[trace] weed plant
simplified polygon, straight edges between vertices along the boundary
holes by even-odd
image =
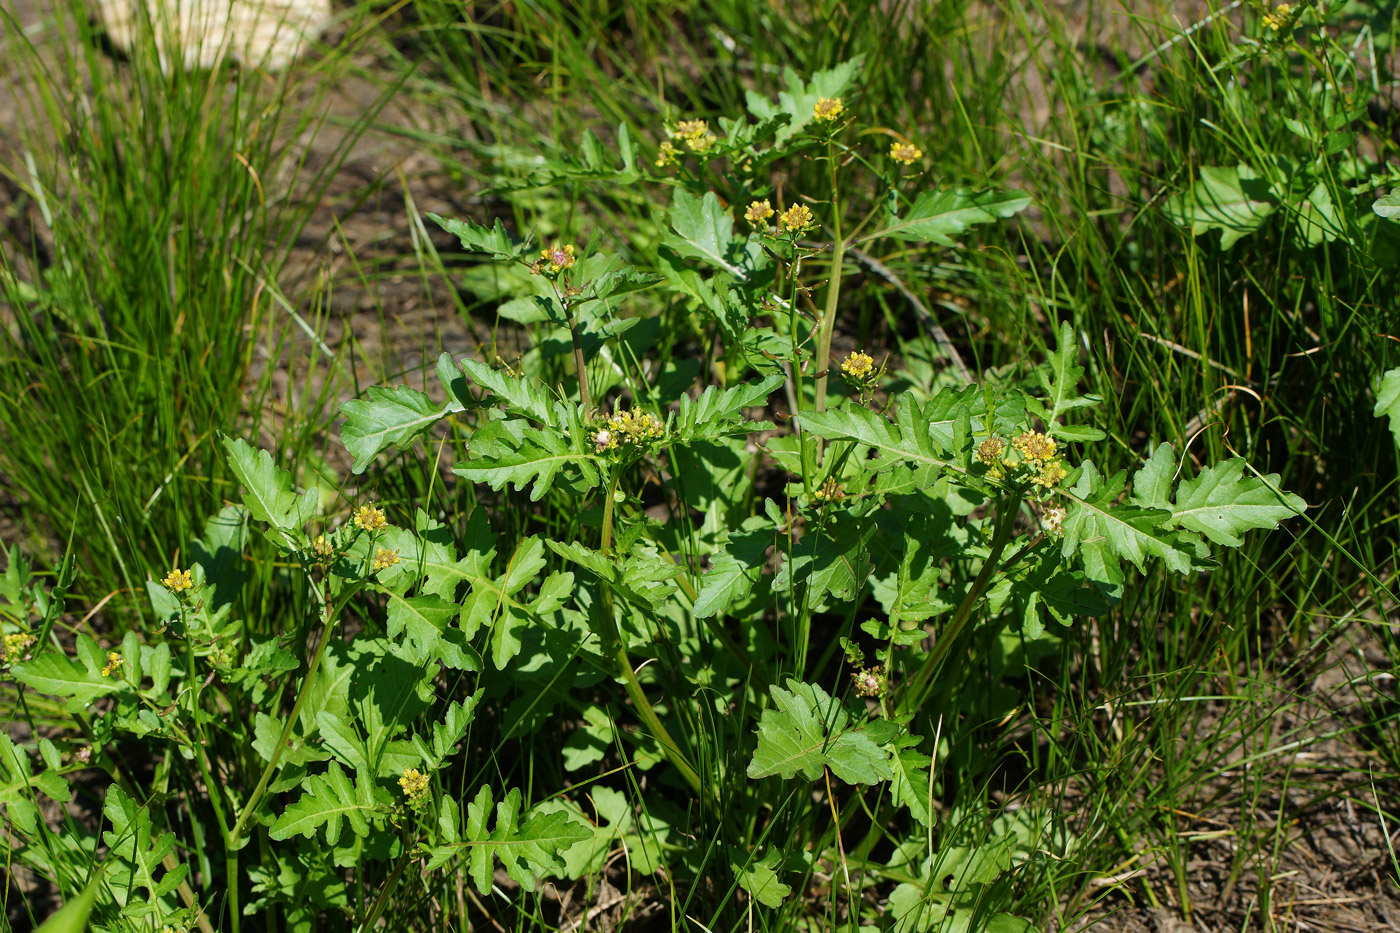
[[[1128,900],[1192,915],[1199,819],[1227,818],[1230,888],[1253,877],[1266,919],[1291,816],[1288,791],[1355,802],[1357,783],[1308,783],[1284,754],[1338,732],[1393,763],[1395,716],[1382,704],[1323,727],[1295,685],[1393,605],[1394,488],[1400,376],[1387,322],[1394,256],[1390,185],[1386,10],[1236,9],[1175,30],[1134,18],[1094,56],[1054,9],[1036,5],[837,5],[785,14],[764,4],[513,5],[464,19],[454,6],[419,1],[395,37],[411,71],[393,80],[467,127],[421,133],[452,169],[487,189],[481,217],[410,219],[445,229],[469,259],[416,239],[425,271],[462,288],[461,312],[496,319],[478,359],[443,356],[424,382],[374,385],[342,405],[343,498],[308,480],[309,441],[269,438],[211,403],[196,482],[172,481],[165,546],[129,569],[100,541],[42,578],[11,550],[2,602],[16,732],[0,748],[10,857],[102,929],[567,927],[604,878],[625,893],[617,921],[719,929],[1023,930],[1066,926]],[[80,572],[144,594],[139,625],[74,626]],[[32,520],[52,533],[103,514],[62,501],[55,475]],[[101,819],[48,816],[96,773]],[[49,322],[34,276],[11,275],[8,303]],[[1389,764],[1364,799],[1385,815],[1394,809]],[[241,348],[284,327],[265,316],[226,339]],[[14,436],[45,436],[54,415],[30,406]],[[275,244],[300,216],[292,206],[259,234]],[[61,434],[23,456],[90,450]],[[243,386],[228,399],[257,413],[261,401]],[[314,406],[297,414],[308,434],[323,423]]]

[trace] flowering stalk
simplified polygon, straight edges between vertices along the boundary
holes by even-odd
[[[610,589],[605,581],[600,581],[603,591],[603,611],[609,627],[608,634],[615,647],[613,654],[616,675],[623,681],[624,687],[638,714],[661,744],[667,757],[698,797],[704,797],[699,776],[662,722],[644,691],[629,656],[626,645],[613,620],[613,604]],[[611,549],[614,504],[620,471],[615,469],[606,494],[600,545],[600,550],[606,553]]]
[[[990,550],[979,573],[945,629],[939,635],[932,651],[912,680],[900,706],[900,713],[906,713],[919,708],[927,701],[932,680],[941,667],[971,616],[975,607],[1000,569],[1001,556],[1012,539],[1016,519],[1021,502],[1021,495],[1019,490],[1001,504]]]
[[[833,252],[827,287],[826,304],[819,326],[817,345],[815,411],[824,411],[826,402],[831,343],[842,281],[842,272],[846,247],[842,232],[835,145],[834,141],[828,145],[828,159],[830,167],[831,205],[833,236]]]
[[[581,401],[586,415],[593,410],[586,372],[586,364],[576,319],[569,305],[565,304],[565,312],[572,343],[574,361],[579,387]]]

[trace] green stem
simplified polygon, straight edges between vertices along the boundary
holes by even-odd
[[[593,407],[586,374],[586,362],[575,316],[566,304],[565,311],[571,338],[575,368],[578,381],[581,400],[586,416],[591,415],[593,411]]]
[[[614,659],[618,675],[623,679],[625,688],[640,717],[661,743],[668,758],[697,796],[704,798],[700,778],[659,718],[643,690],[625,647],[619,643]]]
[[[304,703],[310,694],[309,688],[316,674],[326,646],[329,641],[335,616],[334,606],[323,601],[323,613],[320,639],[316,647],[294,704],[270,758],[263,770],[258,783],[240,813],[229,838],[229,850],[234,851],[267,788],[285,750]],[[236,887],[234,878],[229,878],[231,892]]]
[[[359,928],[362,933],[371,930],[382,912],[390,895],[395,888],[413,854],[413,848],[405,841],[405,851],[394,868],[390,876],[385,882],[369,913]]]
[[[1001,556],[1011,539],[1021,499],[1018,491],[1005,504],[998,517],[990,552],[981,570],[947,626],[937,639],[933,650],[911,682],[900,709],[903,714],[922,706],[927,701],[930,685],[969,620],[976,605],[1000,569]]]
[[[612,532],[612,527],[614,519],[614,501],[619,480],[619,476],[616,471],[610,480],[604,503],[601,538],[600,543],[600,550],[605,553],[611,548]]]
[[[832,261],[829,274],[825,308],[819,326],[816,363],[817,371],[815,411],[825,411],[831,343],[842,281],[844,258],[847,245],[842,234],[839,197],[837,182],[837,161],[832,147],[828,154],[830,170],[832,224],[834,241]]]
[[[700,778],[667,730],[646,695],[631,663],[625,643],[613,620],[613,606],[610,592],[605,581],[603,587],[603,609],[608,621],[611,637],[615,646],[614,661],[617,676],[621,678],[638,714],[662,745],[667,757],[698,796],[703,796]],[[609,483],[604,509],[600,550],[606,552],[612,545],[613,504],[620,473],[615,472]]]

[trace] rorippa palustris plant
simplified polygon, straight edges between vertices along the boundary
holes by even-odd
[[[341,437],[357,474],[448,420],[456,490],[477,506],[456,522],[430,501],[394,513],[360,493],[353,508],[331,516],[265,453],[232,439],[225,446],[244,501],[213,518],[186,565],[148,586],[159,625],[111,654],[80,638],[75,659],[53,646],[29,609],[5,617],[14,678],[35,692],[64,697],[75,728],[115,780],[107,806],[127,893],[98,899],[98,916],[114,930],[146,919],[219,917],[236,931],[245,912],[275,911],[296,929],[325,917],[371,929],[407,876],[456,871],[486,896],[500,867],[520,889],[597,872],[620,844],[632,869],[709,898],[721,876],[743,889],[743,906],[778,910],[817,871],[829,871],[853,915],[884,928],[922,930],[989,920],[1015,930],[1004,873],[1037,858],[1073,856],[1032,814],[936,807],[952,769],[975,775],[976,723],[998,721],[1021,700],[1005,683],[1077,619],[1105,611],[1155,559],[1177,574],[1208,570],[1212,547],[1238,547],[1246,530],[1272,528],[1305,506],[1237,459],[1193,471],[1168,443],[1151,445],[1133,476],[1100,470],[1094,399],[1081,394],[1081,346],[1068,323],[1056,329],[1047,359],[1015,376],[890,395],[883,349],[832,355],[833,336],[847,319],[841,281],[885,242],[948,247],[968,228],[1012,215],[1027,203],[1020,194],[940,186],[924,169],[920,144],[900,130],[862,125],[854,61],[804,82],[792,74],[776,102],[753,94],[745,117],[668,121],[650,158],[621,129],[614,158],[590,135],[577,158],[546,164],[532,182],[671,185],[656,240],[631,243],[635,264],[562,235],[540,243],[493,225],[434,218],[469,251],[512,273],[511,317],[538,331],[538,345],[516,365],[441,356],[434,391],[376,385],[345,405]],[[253,638],[234,611],[250,529],[271,541],[304,601],[304,625],[280,638]],[[483,767],[527,736],[558,736],[559,760],[507,790]],[[37,823],[20,820],[18,856],[76,892],[91,874],[71,870]],[[166,763],[150,781],[124,771],[102,752],[118,732],[149,744]],[[696,367],[652,355],[661,321],[691,338]],[[47,768],[33,786],[59,800],[75,765],[41,749]],[[800,193],[773,185],[779,167],[822,186]],[[34,606],[25,580],[5,591],[13,606]],[[151,799],[183,801],[181,823]]]

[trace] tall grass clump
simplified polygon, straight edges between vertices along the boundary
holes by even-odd
[[[16,199],[12,227],[0,243],[0,293],[5,325],[0,334],[0,472],[30,542],[70,542],[99,597],[116,590],[139,592],[143,580],[166,567],[201,525],[195,517],[216,507],[228,494],[226,475],[213,445],[219,431],[267,429],[286,447],[304,446],[310,410],[268,418],[299,386],[274,385],[279,366],[316,335],[315,293],[282,294],[288,260],[344,155],[374,114],[338,134],[336,143],[315,154],[309,142],[325,127],[323,76],[333,74],[336,56],[278,78],[256,70],[163,71],[150,38],[127,56],[109,54],[82,4],[59,4],[49,20],[27,31],[3,12],[5,79],[18,107],[18,121],[0,167]]]

